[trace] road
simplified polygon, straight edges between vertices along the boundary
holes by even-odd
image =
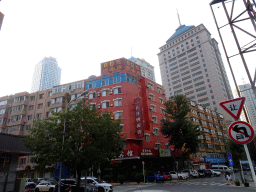
[[[234,185],[234,181],[233,183],[232,181],[233,187],[230,186],[226,184],[226,181],[223,175],[219,176],[221,177],[201,178],[196,178],[190,179],[183,181],[174,181],[161,183],[156,183],[134,184],[126,184],[113,186],[114,192],[246,192],[255,191],[256,189],[253,184],[249,187],[244,187],[243,185],[239,186],[240,187]],[[237,175],[236,173],[237,177],[238,179],[238,173]]]

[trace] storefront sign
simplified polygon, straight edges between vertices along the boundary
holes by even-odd
[[[159,156],[160,154],[160,157],[170,157],[171,155],[170,149],[160,149],[159,153],[160,152]]]
[[[123,150],[120,156],[119,157],[119,158],[140,157],[157,157],[158,155],[158,150],[154,149],[137,149],[133,150]]]
[[[137,97],[134,101],[135,107],[135,120],[136,134],[137,138],[140,138],[144,137],[144,127],[143,123],[142,108],[142,99],[138,98]]]

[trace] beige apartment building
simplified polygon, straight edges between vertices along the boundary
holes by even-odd
[[[210,33],[202,23],[198,26],[188,26],[182,25],[177,28],[175,33],[168,39],[164,45],[160,47],[160,53],[158,53],[159,62],[162,80],[162,83],[165,89],[167,98],[177,94],[183,94],[187,96],[187,98],[201,104],[202,106],[211,108],[223,114],[228,123],[233,120],[227,112],[223,110],[219,104],[222,101],[228,100],[233,98],[233,96],[222,59],[219,50],[217,41],[211,37]]]
[[[209,160],[210,161],[217,160],[215,161],[220,160],[224,161],[227,139],[228,141],[227,125],[224,118],[222,114],[218,113],[213,110],[209,108],[204,107],[200,104],[196,103],[193,101],[189,101],[190,109],[190,113],[189,111],[188,117],[193,124],[199,125],[199,130],[202,134],[198,137],[202,141],[199,145],[199,151],[195,154],[193,155],[193,159],[196,160],[200,160],[201,158],[205,158]]]

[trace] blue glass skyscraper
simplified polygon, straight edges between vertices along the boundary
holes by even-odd
[[[52,88],[52,87],[60,84],[61,74],[61,68],[59,67],[56,59],[52,57],[44,57],[35,67],[32,82],[31,92],[33,93],[34,92],[40,91]]]

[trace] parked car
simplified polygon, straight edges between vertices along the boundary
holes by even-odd
[[[157,173],[150,173],[148,176],[148,181],[151,182],[156,182],[160,181],[164,182],[165,180],[165,178],[163,174]]]
[[[91,177],[87,177],[87,183],[92,186],[95,186],[97,188],[98,192],[112,192],[113,190],[113,186],[111,184],[102,182],[102,181],[96,178]]]
[[[54,178],[49,178],[45,180],[49,182],[50,182],[55,185],[57,182]]]
[[[221,172],[212,170],[213,169],[207,169],[211,171],[213,176],[220,176],[221,174]]]
[[[223,172],[226,171],[231,171],[231,169],[225,165],[212,165],[212,169],[215,171]]]
[[[163,176],[165,177],[165,180],[170,181],[172,180],[172,177],[169,172],[163,172]]]
[[[33,180],[36,184],[40,184],[38,183],[42,182],[47,180],[44,178],[38,178]]]
[[[180,180],[184,179],[187,179],[187,175],[183,173],[179,173],[174,171],[171,171],[169,172],[172,177],[172,179],[182,179]]]
[[[31,188],[35,188],[37,184],[31,179],[30,178],[26,178],[25,189]]]
[[[42,182],[38,184],[35,189],[35,192],[47,191],[48,192],[54,192],[55,188],[55,184],[54,186],[51,182]]]
[[[199,173],[195,170],[191,170],[191,173],[192,177],[197,177],[198,178],[199,177]]]
[[[203,170],[199,170],[197,171],[198,173],[200,178],[205,177],[206,176],[204,171]]]
[[[72,189],[72,191],[76,191],[79,187],[80,188],[84,189],[84,186],[81,182],[80,186],[77,186],[77,180],[75,179],[61,179],[60,190],[61,192],[65,192],[69,189]],[[87,185],[87,192],[97,192],[97,191],[96,187]],[[58,184],[59,183],[55,184],[55,192],[58,192]]]
[[[211,177],[212,176],[212,172],[208,169],[202,169],[202,170],[205,174],[206,177]]]

